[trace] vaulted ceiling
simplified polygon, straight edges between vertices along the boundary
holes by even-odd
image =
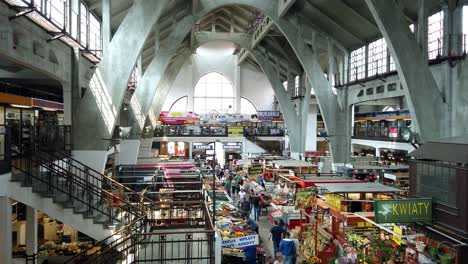
[[[345,50],[352,50],[381,37],[380,32],[364,0],[296,0],[286,14],[286,16],[296,17],[306,22],[314,29],[337,41]],[[199,31],[234,32],[252,32],[264,15],[257,10],[248,6],[234,5],[227,5],[211,12],[197,21],[193,27],[192,32]],[[299,64],[289,44],[280,31],[273,27],[260,44],[273,53],[294,71]],[[180,0],[170,1],[158,23],[160,39],[164,39],[173,29],[174,21],[180,20],[184,16],[192,12],[192,1]],[[111,0],[111,29],[115,32],[133,3],[133,0]],[[394,0],[402,9],[409,24],[417,22],[418,8],[418,1],[412,0]],[[142,54],[143,71],[155,56],[155,35],[154,31],[146,41]],[[448,5],[451,0],[429,0],[429,6],[430,14],[441,10],[441,6]],[[84,0],[89,8],[97,15],[101,17],[102,0]],[[322,49],[319,58],[325,68],[327,59],[326,49]],[[249,58],[244,61],[256,65],[255,59]],[[190,45],[190,35],[183,45]]]

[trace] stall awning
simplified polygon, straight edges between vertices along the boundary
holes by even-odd
[[[317,188],[325,189],[332,193],[383,193],[396,192],[400,192],[401,190],[396,188],[378,183],[369,182],[370,183],[342,183],[320,184],[316,184]]]
[[[420,159],[434,160],[441,161],[445,161],[457,163],[468,163],[468,135],[463,135],[465,136],[454,137],[437,140],[437,142],[429,142],[419,147],[419,148],[408,154],[408,156],[414,157]]]

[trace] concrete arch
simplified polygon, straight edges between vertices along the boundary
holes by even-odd
[[[317,55],[308,47],[303,38],[304,25],[301,22],[299,17],[294,17],[294,21],[278,16],[277,1],[271,1],[236,0],[227,4],[223,1],[219,0],[200,0],[198,5],[202,7],[197,14],[198,19],[199,18],[218,8],[228,5],[246,5],[257,9],[272,19],[273,22],[286,38],[291,46],[308,77],[310,83],[307,87],[305,94],[310,94],[310,86],[314,87],[317,99],[325,124],[330,136],[331,147],[330,151],[333,158],[334,163],[348,163],[350,159],[350,143],[351,121],[349,108],[345,103],[343,108],[339,104],[337,98],[333,93],[330,88],[328,80],[324,76],[324,72],[318,61]],[[305,96],[304,105],[309,105],[310,101],[310,96]],[[254,53],[250,48],[249,52],[253,55]],[[304,115],[306,111],[304,107],[302,115]],[[306,126],[303,122],[302,127]],[[279,97],[275,90],[275,94]]]

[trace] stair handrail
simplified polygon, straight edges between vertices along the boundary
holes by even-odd
[[[36,146],[42,151],[46,151],[49,155],[55,156],[57,159],[62,160],[65,158],[77,163],[84,167],[81,168],[72,164],[69,164],[73,167],[83,172],[88,174],[95,179],[99,181],[104,182],[104,179],[121,188],[125,190],[125,192],[131,193],[131,195],[135,195],[136,197],[140,197],[140,199],[144,199],[145,203],[151,205],[154,201],[145,196],[141,197],[139,193],[118,182],[114,179],[101,173],[94,169],[90,167],[75,159],[69,155],[68,154],[57,151],[50,153],[40,146]],[[102,178],[99,178],[96,176],[88,172],[84,169],[83,168],[87,168],[86,169],[100,176]],[[59,153],[63,155],[65,157],[61,157],[55,153]],[[151,208],[148,207],[144,209],[141,210],[146,210]]]
[[[120,236],[124,239],[123,241],[125,241],[130,238],[131,238],[133,233],[130,233],[130,234],[126,236],[121,236],[124,232],[130,229],[130,230],[135,229],[134,226],[139,223],[143,223],[142,227],[143,226],[144,226],[146,218],[147,218],[146,215],[136,219],[130,223],[122,227],[111,235],[105,238],[88,248],[88,249],[84,250],[78,254],[67,260],[63,263],[74,263],[81,258],[85,256],[90,257],[92,257],[102,250],[98,250],[94,251],[89,255],[87,254],[89,250],[90,250],[96,247],[96,246],[100,246],[111,240],[112,238],[116,236]],[[114,239],[108,244],[107,245],[109,246],[106,250],[114,247],[118,245],[115,245],[111,246],[112,242],[118,241],[118,239]]]
[[[94,194],[98,195],[102,195],[104,193],[108,198],[117,199],[123,202],[127,206],[134,209],[134,211],[142,212],[141,211],[141,209],[131,203],[128,202],[112,193],[107,190],[92,184],[93,185],[88,185],[86,181],[80,177],[70,177],[72,178],[66,180],[71,180],[75,183],[79,183],[77,185],[83,188],[90,189],[94,191]],[[52,169],[58,174],[64,173],[60,169],[62,169],[63,168],[54,163],[47,160],[40,156],[35,156],[35,158],[37,158],[41,161],[45,161],[44,163],[40,163],[40,166],[41,165],[48,168],[48,169]],[[138,213],[133,215],[138,216]],[[56,169],[57,167],[60,168]]]
[[[72,196],[74,199],[84,204],[87,208],[91,208],[96,211],[100,212],[109,217],[109,220],[113,219],[123,223],[124,220],[118,219],[102,209],[91,204],[85,199],[82,199],[78,196],[73,196],[73,193],[67,193],[66,190],[59,188],[53,184],[46,181],[36,176],[31,172],[24,169],[19,166],[15,166],[14,158],[12,161],[12,166],[18,170],[28,174],[33,177],[44,183],[49,184],[50,187],[55,190]],[[90,192],[90,194],[94,195],[101,198],[104,192],[105,199],[110,197],[112,199],[117,198],[110,193],[104,190],[97,190],[94,188],[91,189],[82,182],[77,181],[75,177],[67,178],[67,181]],[[60,171],[55,168],[48,166],[44,165],[44,163],[40,163],[36,160],[30,158],[26,161],[33,163],[39,167],[47,168],[51,172],[57,175],[61,175],[61,171]],[[126,205],[132,207],[134,205],[128,204]],[[133,214],[133,213],[127,210],[126,211]],[[58,176],[61,178],[66,178],[64,177]],[[122,210],[125,208],[121,206]]]

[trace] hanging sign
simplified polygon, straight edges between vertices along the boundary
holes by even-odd
[[[212,146],[213,145],[193,145],[193,149],[196,150],[211,150],[213,149]]]
[[[398,136],[398,128],[389,128],[389,137],[393,138],[397,138]]]
[[[375,222],[380,223],[402,223],[425,222],[432,222],[432,199],[428,198],[417,198],[415,199],[387,200],[375,200],[374,208],[375,216]]]
[[[257,116],[258,120],[269,121],[276,118],[280,118],[281,115],[279,111],[257,111]]]
[[[399,226],[394,225],[393,230],[396,234],[393,234],[392,239],[395,243],[399,245],[401,244],[401,240],[402,230]]]
[[[233,248],[244,247],[254,245],[258,245],[259,242],[258,235],[252,235],[248,236],[233,238],[225,240],[222,240],[222,248]]]
[[[226,150],[242,150],[242,146],[241,144],[237,144],[233,145],[225,144],[224,146],[223,144],[223,149]]]

